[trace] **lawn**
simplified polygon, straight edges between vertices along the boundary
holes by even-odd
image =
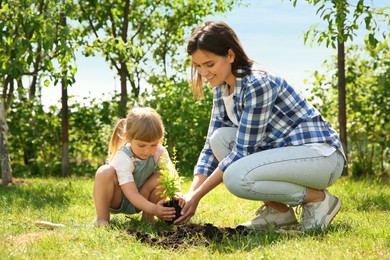
[[[140,214],[129,217],[121,215],[113,216],[111,228],[93,228],[95,214],[92,196],[93,179],[83,178],[55,179],[16,179],[16,184],[8,187],[0,187],[0,259],[174,259],[390,259],[390,180],[354,180],[348,177],[344,177],[331,187],[330,191],[341,199],[343,203],[342,208],[327,231],[301,234],[289,233],[279,233],[272,229],[268,230],[223,237],[217,240],[199,236],[196,243],[181,244],[176,247],[164,247],[157,243],[163,239],[160,235],[167,230],[174,233],[178,227],[173,227],[161,222],[154,225],[147,224],[140,221]],[[224,186],[220,185],[203,199],[190,223],[203,225],[209,223],[218,228],[233,228],[238,224],[253,217],[255,210],[262,204],[258,202],[242,200],[231,195]],[[40,220],[63,224],[63,227],[53,229],[41,228],[34,223]],[[144,242],[138,235],[147,235],[149,244]],[[187,190],[191,181],[185,180],[183,191]]]

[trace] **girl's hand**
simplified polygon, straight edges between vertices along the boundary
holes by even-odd
[[[164,207],[163,204],[167,201],[165,200],[161,200],[155,205],[154,210],[154,215],[161,219],[165,221],[172,221],[172,220],[175,216],[176,211],[175,210],[173,207]]]
[[[195,213],[196,210],[199,203],[199,199],[198,199],[194,196],[194,192],[189,192],[184,196],[185,202],[185,204],[181,212],[182,216],[176,220],[175,219],[174,224],[180,224],[188,222],[192,217]]]

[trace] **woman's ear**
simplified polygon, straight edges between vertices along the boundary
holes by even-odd
[[[228,52],[227,56],[229,60],[230,63],[233,63],[235,59],[235,54],[232,49],[229,49]]]

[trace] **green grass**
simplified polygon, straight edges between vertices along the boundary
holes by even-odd
[[[166,226],[161,223],[150,225],[140,221],[140,214],[128,218],[120,214],[112,218],[112,229],[93,228],[95,213],[92,196],[93,180],[85,178],[65,179],[49,179],[26,179],[21,183],[7,187],[0,187],[0,259],[177,259],[390,259],[390,186],[388,181],[361,180],[357,181],[349,178],[343,178],[330,188],[331,192],[342,199],[344,205],[327,231],[300,235],[280,235],[271,230],[223,240],[219,243],[213,242],[208,246],[185,246],[176,250],[160,248],[140,242],[133,236],[125,232],[130,227],[152,235]],[[259,202],[242,200],[231,195],[224,186],[220,185],[202,200],[195,215],[191,221],[195,223],[210,223],[219,227],[232,227],[253,217],[254,211],[260,206]],[[64,227],[51,230],[40,228],[34,224],[38,219],[66,225]],[[190,179],[184,183],[183,192],[187,190],[190,184]]]

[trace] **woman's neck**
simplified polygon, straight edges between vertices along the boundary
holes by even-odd
[[[231,95],[233,93],[234,87],[230,86],[232,85],[227,84],[227,91],[228,95]]]
[[[236,78],[232,73],[226,81],[227,86],[228,90],[229,95],[230,94],[233,93],[236,81]]]

